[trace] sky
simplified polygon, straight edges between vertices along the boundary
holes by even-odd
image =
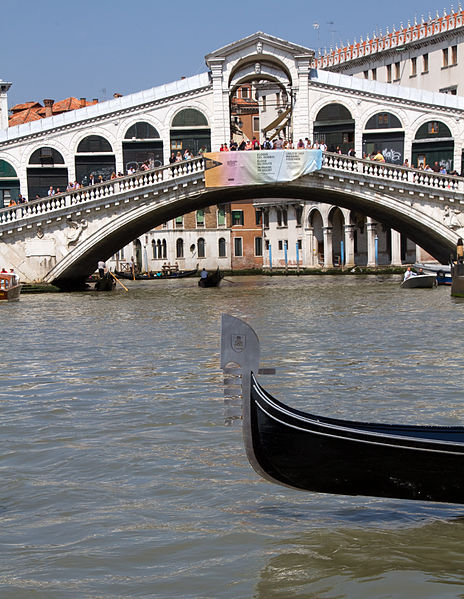
[[[259,31],[317,50],[360,39],[390,28],[432,16],[451,10],[452,4],[435,4],[427,0],[389,0],[385,2],[333,0],[329,2],[309,0],[147,0],[135,2],[116,0],[22,0],[17,5],[8,0],[0,0],[0,13],[2,17],[2,33],[0,37],[0,79],[12,83],[8,96],[8,105],[51,98],[56,101],[69,97],[105,100],[112,98],[113,93],[127,94],[207,71],[203,56],[225,45]]]

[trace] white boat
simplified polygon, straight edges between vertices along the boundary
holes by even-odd
[[[406,279],[401,282],[401,288],[409,289],[414,288],[434,288],[437,284],[437,278],[436,274],[427,274],[417,275],[413,274]]]
[[[435,274],[437,278],[438,285],[451,285],[452,280],[451,277],[451,269],[450,265],[446,265],[435,263],[414,263],[413,268],[417,271],[422,268],[424,274]]]

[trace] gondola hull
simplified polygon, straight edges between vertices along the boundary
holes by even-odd
[[[158,272],[157,273],[153,272],[142,274],[137,273],[134,275],[129,271],[115,271],[115,275],[119,278],[130,280],[153,280],[176,279],[181,278],[192,277],[197,274],[197,268],[189,271],[184,271],[172,272],[169,274]]]
[[[206,278],[200,278],[198,285],[203,288],[218,287],[223,277],[223,275],[218,268],[216,271],[209,273]]]
[[[357,495],[464,504],[464,427],[398,425],[344,420],[315,415],[291,408],[274,398],[258,383],[255,374],[259,369],[259,341],[253,329],[239,319],[223,314],[221,349],[221,365],[228,377],[236,375],[242,386],[243,437],[248,460],[259,475],[272,482],[305,491],[350,495]]]
[[[249,457],[252,464],[257,464],[270,480],[291,487],[308,491],[350,495],[360,495],[441,502],[464,503],[464,428],[402,426],[365,424],[346,421],[325,419],[291,409],[272,398],[251,376],[250,429],[253,451]]]

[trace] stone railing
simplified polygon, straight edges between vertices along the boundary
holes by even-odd
[[[343,155],[329,153],[327,151],[324,155],[323,168],[328,168],[346,172],[352,172],[382,180],[387,181],[413,184],[436,190],[441,189],[455,192],[464,193],[464,178],[453,175],[446,175],[428,171],[368,160],[360,159]]]
[[[200,173],[204,171],[204,158],[193,158],[195,159],[180,162],[135,174],[111,180],[103,183],[85,187],[48,197],[35,200],[11,207],[0,209],[0,226],[32,217],[44,215],[63,209],[97,200],[102,200],[130,191],[146,188],[159,183],[171,181],[195,173]]]
[[[140,191],[156,184],[171,181],[185,176],[204,171],[204,159],[200,157],[194,159],[111,180],[107,182],[90,186],[6,208],[0,209],[0,226],[18,222],[23,219],[44,215],[66,208],[117,196],[120,194],[140,189]],[[458,176],[446,175],[362,159],[326,152],[323,161],[323,169],[331,169],[346,173],[354,173],[370,178],[387,182],[406,183],[427,189],[440,190],[445,190],[464,194],[464,179]]]

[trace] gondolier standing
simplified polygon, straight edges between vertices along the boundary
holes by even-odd
[[[204,268],[203,268],[200,274],[201,279],[206,280],[208,276],[208,271]]]
[[[105,262],[103,261],[99,261],[98,264],[98,269],[100,278],[103,278],[105,271]]]

